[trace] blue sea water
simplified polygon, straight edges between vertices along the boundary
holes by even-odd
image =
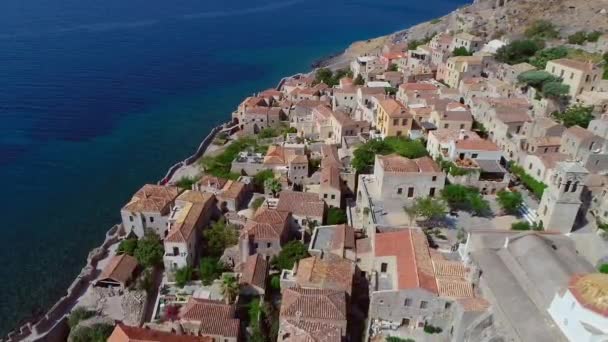
[[[345,48],[350,42],[385,34],[446,13],[467,2],[463,0],[247,0],[104,0],[2,0],[0,4],[0,179],[2,183],[0,232],[4,246],[0,251],[0,334],[5,333],[23,319],[48,307],[60,297],[83,265],[88,251],[100,243],[106,230],[119,220],[119,209],[144,182],[156,182],[173,163],[189,155],[213,125],[226,120],[243,97],[272,86],[283,76],[307,70],[314,60]]]

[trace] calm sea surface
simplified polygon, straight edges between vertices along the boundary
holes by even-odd
[[[170,165],[190,154],[213,125],[225,121],[243,96],[275,85],[280,77],[307,70],[315,59],[343,49],[352,41],[388,33],[446,13],[463,4],[466,0],[283,0],[167,0],[1,0],[0,5],[0,178],[2,182],[0,231],[4,248],[0,248],[0,334],[5,333],[22,319],[49,306],[60,297],[83,265],[88,251],[100,243],[106,230],[119,220],[119,209],[141,184],[159,180]]]

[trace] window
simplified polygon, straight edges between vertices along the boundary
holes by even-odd
[[[323,197],[325,199],[329,198],[328,197],[328,194],[324,194]]]
[[[450,302],[446,302],[445,305],[446,306],[443,308],[448,309],[451,307],[451,303]]]
[[[445,123],[447,124],[444,124],[444,129],[448,129],[449,128],[449,124]]]
[[[395,126],[399,125],[399,119],[393,119],[393,126]]]
[[[412,299],[408,298],[407,297],[404,301],[404,306],[407,307],[411,306],[412,304]]]
[[[131,222],[133,222],[133,216],[129,216],[130,223]]]
[[[403,193],[403,189],[402,188],[398,188],[397,190],[397,194],[402,194]]]
[[[267,248],[271,248],[272,247],[272,243],[270,242],[267,243]]]
[[[408,198],[410,198],[414,196],[414,188],[412,187],[411,186],[408,190]]]
[[[473,153],[472,156],[473,160],[474,159],[478,157],[478,154],[477,153]]]
[[[406,119],[402,119],[402,125],[405,126],[407,125],[408,120]]]
[[[154,217],[150,217],[149,219],[152,224],[154,221]]]
[[[410,322],[410,319],[406,318],[405,317],[402,321],[402,325],[406,327],[409,326]]]
[[[572,72],[571,71],[570,79],[573,79],[574,77],[574,73]]]
[[[435,195],[435,193],[436,189],[434,188],[430,188],[429,195],[429,197],[434,197]]]
[[[421,301],[420,304],[420,309],[426,309],[428,306],[428,302],[424,301]]]
[[[331,199],[335,199],[335,195],[333,193],[331,196]]]
[[[381,273],[386,273],[387,271],[388,264],[386,263],[381,263]]]
[[[177,247],[173,247],[173,255],[175,256],[179,255],[179,248]]]

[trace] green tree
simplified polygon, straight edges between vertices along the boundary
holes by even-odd
[[[207,286],[211,284],[214,280],[219,278],[224,269],[223,265],[220,263],[219,259],[211,257],[204,257],[200,259],[199,268],[199,277],[203,284]]]
[[[513,215],[517,214],[519,210],[523,203],[523,198],[521,193],[517,192],[501,190],[497,194],[497,200],[504,212],[508,214]]]
[[[536,52],[534,56],[529,59],[529,63],[540,70],[544,70],[548,61],[557,59],[564,58],[568,55],[568,49],[563,46],[560,46],[541,50]]]
[[[564,84],[560,81],[554,81],[543,84],[542,91],[543,96],[547,98],[558,99],[565,96],[569,93],[569,85]]]
[[[424,144],[419,140],[415,140],[399,137],[388,137],[383,140],[375,139],[371,140],[357,148],[353,154],[354,157],[350,164],[359,172],[363,172],[371,166],[374,162],[376,155],[386,155],[392,153],[396,153],[407,158],[413,159],[425,156],[428,154]]]
[[[258,137],[261,139],[266,139],[276,137],[280,135],[280,134],[276,129],[268,127],[264,129],[258,133]]]
[[[282,190],[282,186],[278,179],[273,178],[269,178],[264,181],[264,188],[266,192],[271,193],[273,197],[276,197],[278,193]]]
[[[458,47],[452,51],[452,55],[455,56],[472,56],[472,53],[469,51],[464,47]]]
[[[89,310],[84,307],[76,307],[70,314],[68,318],[68,325],[71,329],[75,327],[82,321],[92,317],[96,315],[96,311]]]
[[[280,270],[285,269],[292,269],[296,261],[308,256],[307,248],[301,241],[292,240],[283,246],[281,250],[278,255],[274,257],[271,261],[273,267]]]
[[[586,38],[588,42],[597,42],[601,36],[602,34],[602,32],[598,31],[593,31],[589,33],[588,33]]]
[[[162,260],[164,253],[164,248],[158,236],[152,232],[148,232],[138,243],[137,248],[134,253],[135,258],[137,259],[139,264],[145,267],[151,267],[156,266],[162,264]]]
[[[410,226],[412,226],[418,216],[418,210],[416,206],[414,205],[407,205],[403,207],[403,209],[405,212],[407,214]]]
[[[328,85],[329,86],[333,86],[332,81],[333,77],[333,73],[330,69],[324,68],[319,68],[315,73],[315,83],[324,83]]]
[[[265,198],[263,197],[258,197],[252,202],[251,207],[252,209],[256,210],[265,202]]]
[[[520,221],[512,223],[511,228],[513,230],[522,231],[526,231],[531,229],[531,225],[526,221]]]
[[[512,65],[527,62],[530,57],[534,56],[536,52],[542,48],[542,44],[536,41],[530,40],[516,40],[498,49],[495,57],[497,61],[504,63],[510,64]]]
[[[271,277],[271,279],[270,284],[272,289],[276,290],[280,290],[280,276],[277,274],[276,274]]]
[[[235,245],[238,241],[237,231],[233,225],[226,223],[225,219],[221,219],[212,224],[210,228],[204,230],[203,235],[205,239],[208,255],[217,257],[221,256],[226,248]]]
[[[478,216],[486,216],[491,214],[491,209],[489,203],[479,194],[471,194],[468,198],[470,211],[474,214]]]
[[[526,37],[531,38],[553,39],[559,37],[559,32],[554,24],[549,21],[545,20],[537,20],[531,25],[526,29],[524,33]]]
[[[192,280],[193,269],[189,266],[185,266],[185,267],[180,268],[176,271],[175,276],[176,285],[181,288],[185,286],[188,282]]]
[[[563,112],[556,112],[552,114],[555,119],[567,127],[571,127],[577,125],[584,128],[587,128],[590,122],[594,118],[592,113],[594,108],[591,106],[588,107],[577,104],[568,108]]]
[[[356,85],[363,86],[365,84],[365,80],[363,78],[361,74],[360,74],[354,79],[353,84]]]
[[[446,186],[445,186],[441,193],[443,199],[448,203],[449,207],[455,210],[463,210],[471,212],[476,215],[481,216],[485,216],[491,212],[489,204],[480,194],[478,189],[472,187],[468,187],[456,184],[451,184]]]
[[[151,291],[154,284],[152,271],[150,268],[146,268],[138,277],[136,286],[138,290],[149,292]]]
[[[607,274],[608,274],[608,263],[603,263],[605,264],[600,265],[598,269],[600,273]]]
[[[198,180],[196,177],[191,177],[185,176],[181,178],[174,184],[178,187],[182,189],[189,190],[191,190],[194,183]]]
[[[544,84],[551,82],[559,81],[559,78],[556,77],[548,72],[543,70],[537,71],[530,71],[522,73],[518,77],[518,81],[527,85],[535,88],[541,90]]]
[[[106,342],[114,330],[114,326],[109,324],[95,324],[91,326],[81,326],[72,334],[70,336],[71,341],[76,342]]]
[[[391,63],[388,68],[388,71],[395,72],[399,71],[398,70],[398,68],[397,64]]]
[[[133,256],[138,245],[138,240],[135,238],[127,238],[129,239],[122,240],[119,245],[117,249],[117,254],[127,254],[131,256]]]
[[[573,34],[568,37],[568,43],[573,44],[581,45],[584,44],[587,39],[587,33],[584,31],[579,31]]]
[[[424,217],[428,220],[436,220],[444,218],[447,212],[447,208],[445,204],[442,200],[435,198],[427,197],[425,198],[416,198],[414,206],[418,216]]]
[[[274,173],[271,169],[267,169],[259,172],[253,176],[253,183],[257,189],[263,189],[265,181],[268,179],[270,179],[274,178]]]
[[[222,280],[221,288],[221,292],[225,299],[227,304],[233,303],[235,299],[239,292],[239,285],[237,280],[234,276],[230,275],[225,275]]]
[[[345,211],[339,208],[331,207],[328,209],[327,216],[327,224],[330,225],[342,224],[347,222],[347,216]]]
[[[394,87],[385,87],[385,93],[388,95],[395,96],[398,90],[398,89]]]

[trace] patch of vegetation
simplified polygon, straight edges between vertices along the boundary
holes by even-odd
[[[419,140],[412,140],[407,138],[397,137],[388,137],[383,140],[374,139],[358,147],[354,152],[354,157],[351,164],[358,172],[363,172],[374,163],[375,155],[385,155],[393,153],[396,153],[407,158],[413,159],[428,155],[425,145]]]
[[[444,218],[447,213],[447,207],[445,203],[441,200],[436,198],[427,197],[425,198],[417,198],[412,206],[405,206],[404,209],[410,219],[410,225],[417,217],[424,217],[428,221],[434,221],[439,220]]]
[[[191,177],[185,176],[181,178],[174,184],[178,187],[185,190],[191,190],[193,185],[199,180],[195,177]]]
[[[269,169],[258,172],[256,175],[253,176],[253,182],[254,186],[258,189],[263,189],[265,181],[268,179],[273,179],[274,177],[274,172]]]
[[[517,192],[501,190],[497,194],[497,200],[504,212],[511,215],[516,215],[523,203],[523,198],[521,193]]]
[[[129,239],[122,240],[119,245],[117,249],[117,254],[127,254],[131,256],[134,256],[135,251],[137,248],[138,242],[137,238],[127,238]]]
[[[212,224],[210,228],[204,230],[203,235],[205,239],[206,251],[209,256],[216,257],[220,257],[226,248],[235,245],[238,241],[237,231],[234,225],[225,223],[227,222],[223,218]]]
[[[269,178],[264,181],[264,188],[265,192],[272,194],[273,197],[276,197],[279,192],[281,192],[282,188],[282,184],[281,183],[278,179],[274,178]]]
[[[512,65],[526,62],[540,50],[543,48],[543,43],[533,40],[516,40],[498,49],[495,56],[496,60],[500,62],[505,63]]]
[[[263,308],[262,303],[259,298],[254,298],[248,305],[248,316],[250,332],[251,334],[249,340],[253,342],[261,342],[265,341],[265,337],[261,327],[261,322],[263,318],[264,312]]]
[[[393,87],[385,87],[384,89],[386,94],[388,95],[395,96],[398,90],[397,88]]]
[[[592,112],[594,111],[592,106],[587,107],[579,104],[567,108],[565,112],[556,112],[552,113],[552,117],[565,126],[570,127],[576,125],[581,126],[579,127],[587,128],[590,122],[590,121],[594,119]]]
[[[464,47],[458,47],[452,51],[452,55],[455,56],[472,56],[473,54],[472,52],[468,50]]]
[[[431,19],[430,24],[437,24],[441,22],[441,19],[437,18],[436,18],[432,20]]]
[[[557,77],[544,70],[537,71],[530,71],[522,73],[518,77],[518,81],[534,88],[541,94],[546,97],[556,99],[567,95],[569,91],[569,86],[562,83],[560,78]]]
[[[608,79],[608,52],[606,52],[603,56],[604,66],[603,79]]]
[[[602,34],[600,31],[593,31],[589,32],[583,31],[578,31],[568,37],[568,43],[573,44],[579,45],[583,45],[586,42],[597,42],[597,41]]]
[[[286,269],[292,269],[295,263],[301,259],[308,256],[307,246],[306,246],[301,242],[296,240],[292,240],[283,246],[279,254],[271,259],[271,264],[274,268],[279,270]]]
[[[608,263],[605,263],[603,264],[598,267],[598,271],[601,273],[606,274],[608,274]]]
[[[444,160],[440,157],[437,157],[437,162],[442,170],[443,171],[453,176],[461,176],[466,175],[474,171],[473,170],[459,167],[456,164],[449,160]]]
[[[96,311],[89,310],[83,307],[76,307],[70,314],[68,318],[68,325],[71,329],[75,327],[82,321],[92,317],[96,315]]]
[[[222,279],[221,292],[225,299],[227,303],[232,304],[235,300],[238,295],[239,291],[239,285],[238,281],[234,275],[224,275]]]
[[[329,225],[333,225],[342,224],[347,222],[347,215],[345,211],[339,208],[334,207],[330,207],[327,212],[327,224]]]
[[[553,39],[558,38],[559,32],[557,28],[554,24],[549,21],[545,20],[537,20],[531,25],[526,29],[524,33],[526,37],[530,38],[543,39]]]
[[[94,324],[96,325],[79,327],[71,336],[71,341],[76,342],[105,342],[110,336],[114,330],[114,326],[109,324]]]
[[[259,145],[256,139],[252,138],[241,138],[234,141],[229,145],[226,148],[222,153],[214,157],[206,157],[201,160],[200,163],[206,173],[222,178],[235,180],[240,176],[239,174],[231,173],[231,163],[241,151],[250,150],[263,153],[267,150],[267,146]]]
[[[561,46],[549,48],[537,51],[534,56],[530,57],[528,63],[541,70],[544,70],[548,61],[567,57],[568,53],[568,48]]]
[[[219,279],[222,273],[225,269],[224,265],[219,261],[219,258],[209,257],[204,257],[200,259],[199,268],[199,278],[204,285],[210,285],[215,279]]]
[[[192,280],[193,271],[192,267],[188,266],[186,266],[177,270],[175,274],[175,281],[177,286],[181,288],[183,288],[188,282]]]
[[[393,72],[397,72],[398,71],[398,67],[397,64],[391,63],[388,68],[387,71]]]
[[[258,197],[252,202],[251,207],[252,209],[256,210],[264,203],[265,199],[264,197]]]
[[[479,216],[484,216],[490,214],[491,212],[489,204],[481,195],[478,189],[456,184],[452,184],[445,186],[441,193],[442,198],[446,201],[452,210],[462,210],[467,211]]]
[[[538,231],[544,230],[543,229],[542,225],[538,225],[535,223],[531,225],[529,222],[525,221],[518,221],[511,224],[511,230],[520,231],[527,231],[531,230]]]
[[[543,192],[547,186],[543,183],[538,181],[531,176],[526,173],[524,169],[512,161],[509,164],[509,170],[519,178],[526,188],[528,188],[538,199],[542,198]]]
[[[143,238],[138,241],[137,246],[134,252],[134,256],[138,261],[139,264],[146,268],[161,265],[163,260],[162,260],[164,253],[164,248],[161,241],[157,235],[151,232],[147,232]]]
[[[352,77],[352,72],[348,69],[341,69],[334,72],[332,70],[325,68],[321,68],[316,71],[315,75],[315,79],[314,83],[316,84],[323,83],[331,87],[338,85],[341,78],[346,77]]]
[[[353,83],[354,85],[363,86],[365,84],[365,80],[363,78],[361,74],[360,74],[354,79]]]
[[[388,342],[415,342],[415,340],[409,338],[405,339],[397,337],[389,336],[390,337],[386,337],[385,341]]]
[[[408,46],[408,50],[416,50],[418,46],[424,45],[430,42],[435,35],[437,33],[432,33],[434,34],[427,35],[422,39],[418,40],[414,39],[410,40],[407,41]]]
[[[424,332],[428,334],[442,333],[442,329],[440,327],[436,327],[430,324],[425,324],[424,328]]]
[[[487,138],[488,136],[488,132],[484,125],[481,123],[477,121],[474,121],[472,127],[472,131],[476,132],[479,136],[483,138]]]

